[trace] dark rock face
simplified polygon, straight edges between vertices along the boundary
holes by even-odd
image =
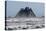
[[[21,9],[16,16],[17,17],[35,17],[35,15],[31,8],[27,7],[25,9],[21,8]]]

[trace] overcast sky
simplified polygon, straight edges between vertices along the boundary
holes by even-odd
[[[42,3],[30,2],[25,2],[13,1],[7,1],[7,16],[16,16],[16,14],[21,10],[19,9],[27,7],[32,8],[32,9],[36,16],[44,16],[44,4]]]

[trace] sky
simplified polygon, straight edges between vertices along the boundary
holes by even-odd
[[[12,17],[16,16],[16,15],[20,10],[22,8],[28,7],[32,9],[35,14],[35,15],[39,17],[40,16],[44,16],[44,10],[45,12],[44,7],[44,3],[34,2],[26,2],[14,1],[7,1],[7,11],[6,9],[7,13],[6,11],[7,16],[14,16]]]

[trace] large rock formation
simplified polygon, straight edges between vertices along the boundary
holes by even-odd
[[[25,9],[21,8],[21,9],[16,16],[17,17],[35,17],[35,15],[31,8],[27,7]]]

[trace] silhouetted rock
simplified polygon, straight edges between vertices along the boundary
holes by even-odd
[[[36,26],[36,28],[42,28],[40,26]]]
[[[8,28],[8,30],[14,30],[12,28]]]
[[[27,7],[25,9],[21,8],[21,9],[16,16],[17,17],[35,17],[35,15],[31,8]]]
[[[24,29],[29,29],[27,28],[21,28]]]

